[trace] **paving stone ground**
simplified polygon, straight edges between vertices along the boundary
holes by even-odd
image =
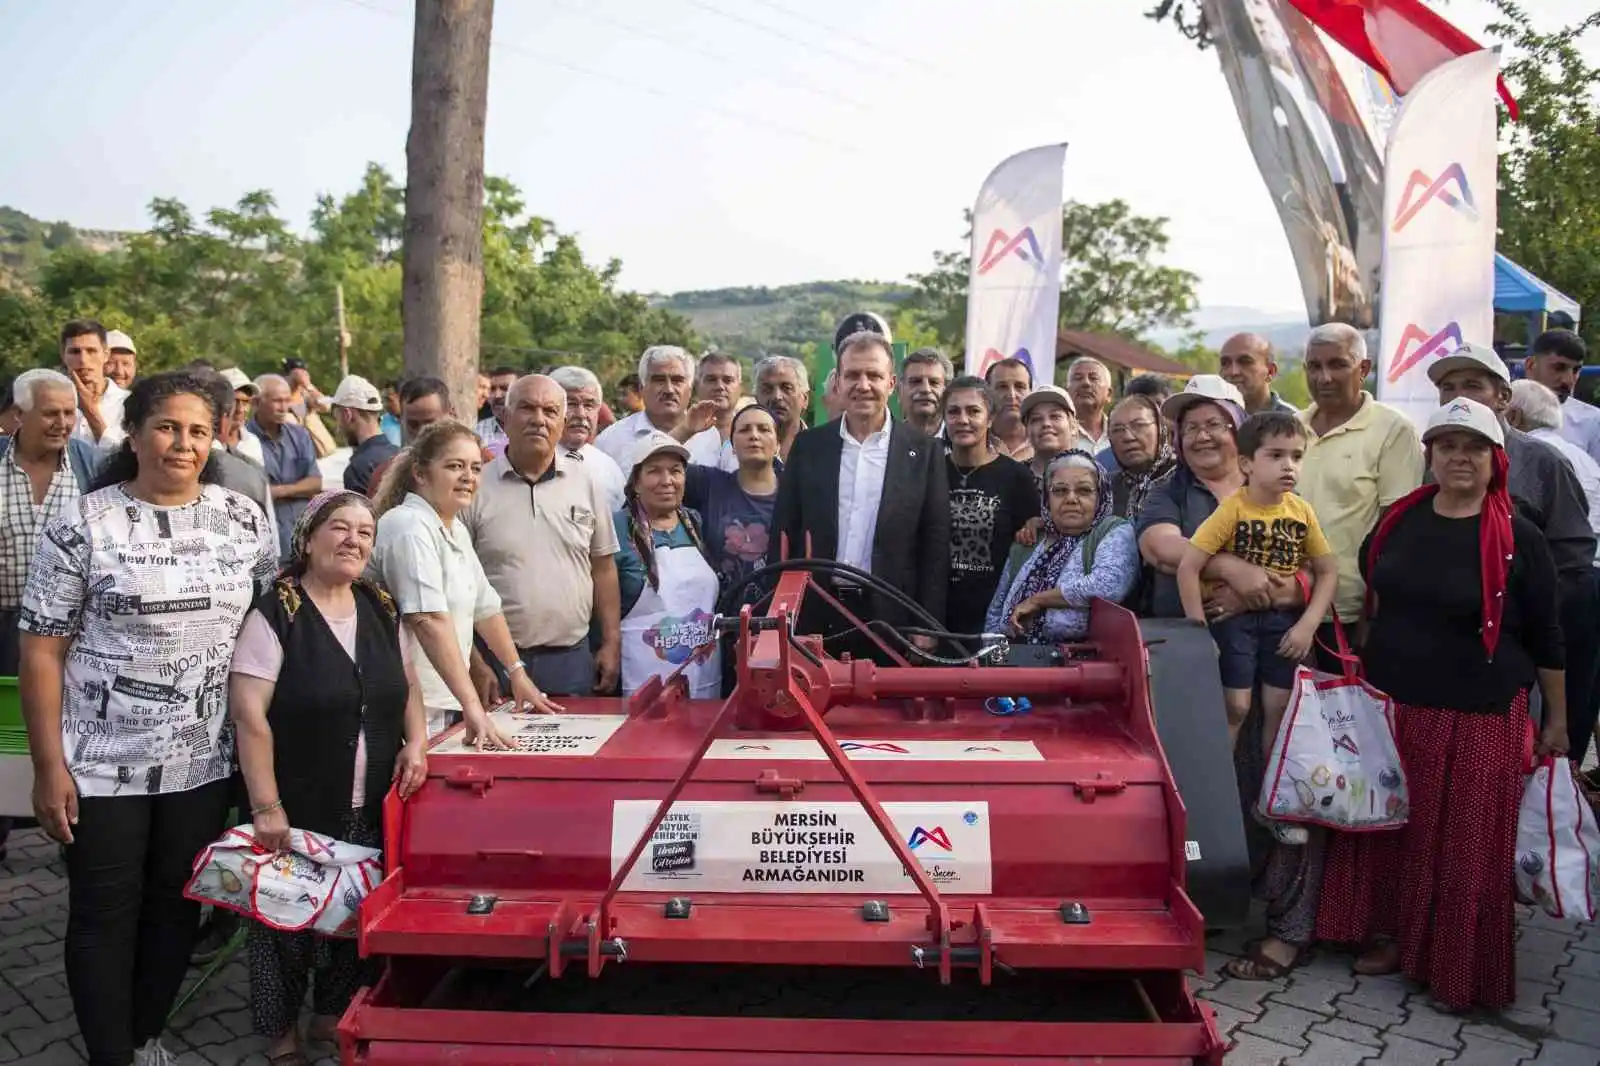
[[[1232,933],[1209,940],[1206,973],[1194,980],[1231,1044],[1227,1066],[1434,1066],[1440,1062],[1466,1066],[1600,1066],[1600,928],[1556,921],[1523,908],[1519,930],[1518,1001],[1512,1009],[1494,1016],[1461,1018],[1434,1012],[1426,995],[1398,977],[1353,977],[1348,958],[1324,951],[1284,981],[1249,983],[1220,978],[1220,967],[1260,930]],[[66,1066],[85,1062],[61,968],[66,918],[66,878],[55,846],[34,829],[13,834],[7,859],[0,867],[0,1062]],[[183,1066],[265,1066],[261,1040],[250,1032],[247,973],[241,958],[228,963],[176,1019],[165,1041]],[[320,1063],[335,1063],[333,1047],[322,1045]]]

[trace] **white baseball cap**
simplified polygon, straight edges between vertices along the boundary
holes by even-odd
[[[366,379],[358,375],[349,375],[340,382],[330,402],[334,406],[375,413],[383,410],[382,398],[375,386]]]
[[[1429,364],[1427,372],[1430,381],[1436,385],[1448,374],[1457,370],[1472,368],[1486,370],[1502,381],[1510,382],[1509,371],[1503,359],[1490,347],[1473,344],[1465,344],[1452,353],[1434,360]]]
[[[1421,439],[1425,443],[1447,432],[1462,431],[1473,433],[1485,438],[1497,446],[1504,447],[1504,431],[1498,418],[1490,408],[1469,398],[1460,397],[1439,408],[1430,417]]]
[[[1187,409],[1197,403],[1206,402],[1225,402],[1233,405],[1242,417],[1245,407],[1244,399],[1238,388],[1218,375],[1210,374],[1196,374],[1189,379],[1183,391],[1169,397],[1162,405],[1162,415],[1173,423],[1177,423]]]
[[[636,469],[655,455],[665,452],[676,455],[686,463],[691,459],[690,453],[686,446],[664,432],[653,431],[638,440],[633,449],[632,456],[631,469]]]
[[[106,348],[108,352],[113,351],[124,350],[136,355],[137,350],[130,336],[125,332],[118,330],[109,330],[106,335]]]
[[[1069,394],[1062,388],[1053,384],[1042,384],[1025,396],[1020,405],[1020,418],[1025,425],[1032,410],[1044,403],[1058,404],[1070,414],[1075,415],[1075,409]]]
[[[237,367],[230,367],[219,372],[221,377],[236,391],[244,391],[253,397],[257,395],[259,391],[254,382]]]

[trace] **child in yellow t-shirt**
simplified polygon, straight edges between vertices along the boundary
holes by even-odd
[[[1195,532],[1175,576],[1186,617],[1197,624],[1206,624],[1200,574],[1210,557],[1222,551],[1284,576],[1295,576],[1309,561],[1314,582],[1304,611],[1275,608],[1244,612],[1210,625],[1217,644],[1231,741],[1236,746],[1238,733],[1249,712],[1257,684],[1261,691],[1264,751],[1269,757],[1294,684],[1296,668],[1310,651],[1318,627],[1330,609],[1336,591],[1337,563],[1310,505],[1295,493],[1308,435],[1300,420],[1292,414],[1269,411],[1250,416],[1238,433],[1239,460],[1246,484],[1222,502]],[[1286,843],[1305,843],[1305,829],[1283,823],[1270,823],[1276,837]]]

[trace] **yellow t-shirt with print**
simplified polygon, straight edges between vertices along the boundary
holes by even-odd
[[[1330,554],[1331,550],[1311,506],[1298,495],[1287,493],[1274,505],[1262,507],[1249,500],[1246,489],[1241,489],[1220,502],[1216,510],[1198,527],[1190,542],[1209,555],[1226,553],[1284,576],[1293,576],[1310,559]]]

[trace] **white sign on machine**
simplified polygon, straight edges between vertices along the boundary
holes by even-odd
[[[464,730],[438,741],[430,750],[430,755],[460,755],[464,754],[589,756],[596,754],[628,718],[624,715],[563,715],[525,714],[496,711],[490,716],[495,725],[513,741],[512,750],[480,751],[464,744]]]
[[[845,755],[853,761],[1043,761],[1044,757],[1032,741],[954,740],[842,739],[838,742]],[[827,756],[815,738],[724,739],[714,741],[707,754],[707,759],[768,759],[823,760]]]
[[[678,802],[670,809],[623,884],[625,890],[748,893],[916,893],[916,884],[858,802]],[[884,809],[901,838],[937,888],[947,892],[984,895],[993,892],[988,803],[979,801],[970,803],[885,803]],[[611,848],[613,874],[621,866],[658,806],[657,800],[621,800],[614,803]]]

